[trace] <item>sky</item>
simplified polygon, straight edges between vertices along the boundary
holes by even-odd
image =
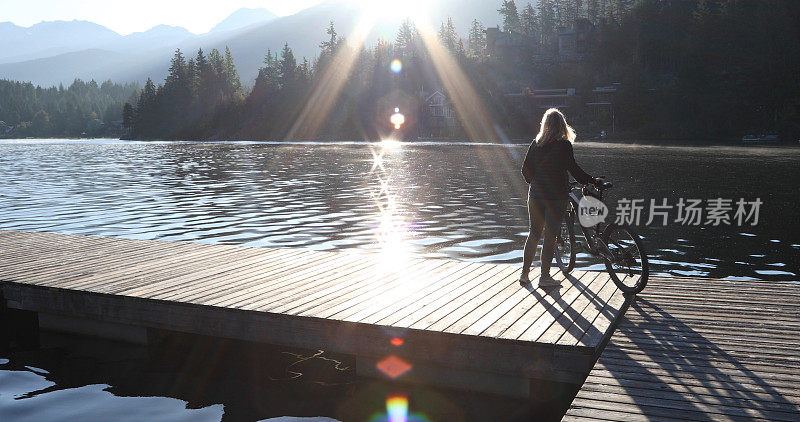
[[[214,1],[200,0],[136,0],[120,1],[98,0],[0,0],[0,22],[9,21],[17,25],[27,27],[42,21],[65,20],[85,20],[103,25],[123,35],[146,30],[160,24],[164,24],[183,27],[196,34],[205,33],[233,12],[243,7],[256,8],[265,8],[280,16],[290,15],[318,3],[323,0],[218,0]]]

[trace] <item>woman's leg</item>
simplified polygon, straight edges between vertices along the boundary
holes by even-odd
[[[529,233],[524,247],[523,258],[523,267],[522,271],[526,276],[529,272],[541,234],[545,219],[543,201],[534,199],[529,195],[528,199]]]
[[[554,249],[556,237],[560,229],[561,223],[564,217],[566,206],[566,200],[547,200],[545,206],[545,220],[544,237],[541,260],[541,275],[545,276],[550,274],[550,267],[554,253]]]

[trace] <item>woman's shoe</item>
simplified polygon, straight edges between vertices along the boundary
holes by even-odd
[[[553,287],[560,286],[561,282],[555,279],[549,274],[543,274],[540,278],[538,283],[539,287]]]
[[[525,286],[526,284],[530,284],[528,273],[523,273],[520,275],[519,282],[521,286]]]

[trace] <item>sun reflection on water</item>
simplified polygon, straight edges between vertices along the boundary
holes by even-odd
[[[397,187],[392,184],[393,179],[392,174],[394,170],[387,167],[386,163],[390,155],[402,154],[401,143],[394,140],[387,139],[376,145],[378,149],[372,149],[372,160],[370,173],[375,179],[371,185],[370,196],[377,210],[373,217],[374,223],[373,232],[379,253],[379,268],[376,269],[382,273],[399,273],[406,268],[411,258],[411,249],[409,241],[410,233],[410,224],[405,217],[401,204],[400,196],[397,191]]]

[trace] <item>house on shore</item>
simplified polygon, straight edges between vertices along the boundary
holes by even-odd
[[[421,116],[420,137],[454,137],[456,134],[457,123],[455,110],[451,101],[443,91],[437,89],[432,92],[420,91],[421,108],[420,118]]]

